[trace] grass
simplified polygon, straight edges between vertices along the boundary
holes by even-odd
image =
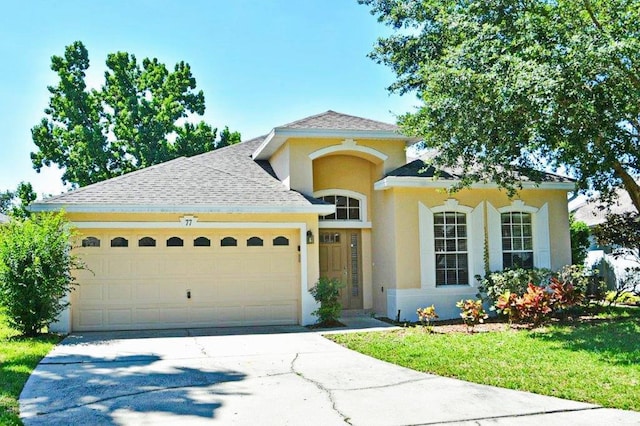
[[[0,425],[22,425],[19,415],[19,407],[18,398],[30,374],[38,363],[52,348],[61,338],[56,335],[44,335],[36,337],[21,337],[18,332],[9,327],[4,313],[0,309]]]
[[[549,326],[538,330],[506,331],[471,334],[459,333],[429,334],[420,327],[408,328],[396,331],[334,335],[326,337],[354,350],[396,364],[416,370],[473,382],[597,404],[607,407],[640,411],[640,308],[614,308],[610,314],[603,314],[589,322]]]

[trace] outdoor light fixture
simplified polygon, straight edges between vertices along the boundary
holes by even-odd
[[[308,230],[306,234],[307,242],[309,244],[313,244],[314,242],[314,238],[313,234],[311,230]]]

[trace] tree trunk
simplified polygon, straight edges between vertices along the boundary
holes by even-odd
[[[636,212],[640,212],[640,185],[634,179],[623,167],[618,161],[613,162],[613,167],[616,173],[621,179],[623,183],[624,188],[628,193],[630,197],[632,202],[636,208]]]

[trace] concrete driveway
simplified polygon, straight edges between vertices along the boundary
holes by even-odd
[[[185,330],[144,332],[90,333],[69,336],[42,361],[28,381],[20,398],[21,414],[26,425],[85,424],[193,424],[208,423],[252,425],[407,425],[430,424],[495,425],[567,425],[640,424],[640,413],[607,409],[592,405],[521,392],[479,385],[417,372],[376,360],[346,349],[302,327],[272,327],[232,329]]]

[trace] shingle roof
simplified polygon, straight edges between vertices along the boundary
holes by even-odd
[[[265,136],[189,158],[183,157],[81,188],[43,201],[38,204],[126,205],[165,206],[222,206],[285,207],[304,207],[316,203],[295,191],[288,190],[280,181],[275,178],[270,167],[252,160],[250,154]],[[318,204],[324,204],[320,200],[316,200]]]
[[[382,131],[398,131],[399,129],[396,125],[354,116],[340,113],[331,110],[292,122],[277,128],[296,129],[320,129],[343,130]]]
[[[432,166],[427,166],[422,159],[417,159],[387,173],[387,176],[410,177],[415,177],[434,178],[437,170]],[[459,180],[462,176],[462,170],[457,170],[448,168],[440,171],[438,179],[443,180]],[[574,182],[572,179],[551,173],[544,173],[542,177],[542,182],[548,182],[569,183]],[[523,175],[519,178],[523,182],[529,181],[529,179]]]
[[[576,206],[573,210],[575,220],[584,222],[590,227],[606,222],[606,217],[609,213],[618,214],[637,211],[627,191],[622,190],[618,190],[611,204],[604,204],[598,199],[590,199]]]

